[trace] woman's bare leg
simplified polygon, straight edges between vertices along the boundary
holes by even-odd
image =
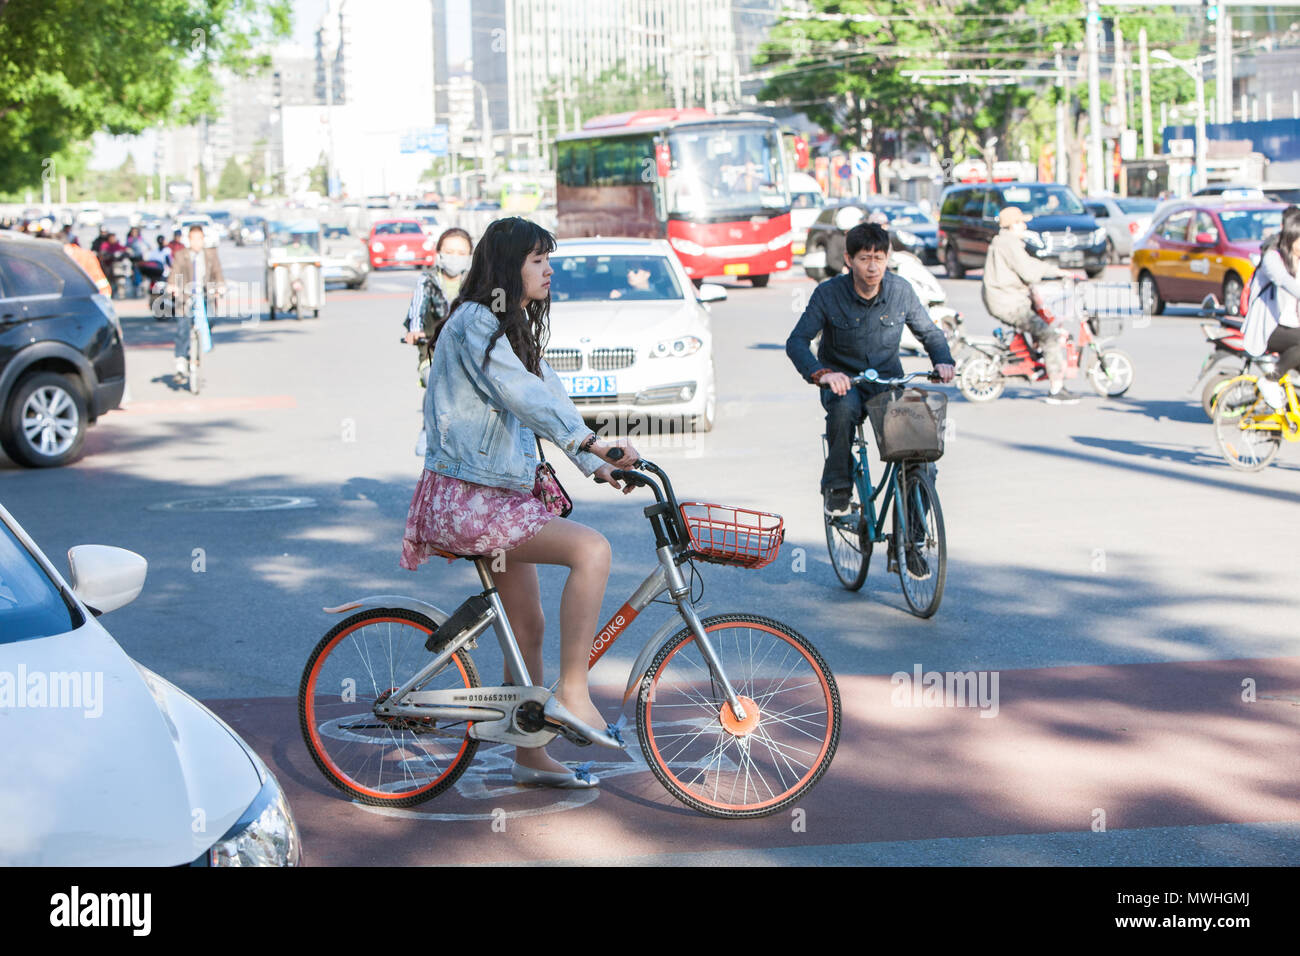
[[[519,559],[515,552],[508,552],[504,570],[493,572],[493,578],[530,676],[535,683],[543,684],[543,641],[545,626],[536,566]],[[534,769],[561,772],[567,768],[549,756],[544,748],[516,748],[515,759],[520,765]],[[518,677],[510,675],[506,667],[503,680],[518,683]]]
[[[597,630],[600,608],[608,578],[612,559],[610,545],[603,535],[581,524],[561,518],[553,518],[533,538],[506,554],[507,568],[511,561],[564,566],[569,568],[561,599],[561,671],[555,697],[578,718],[597,728],[603,728],[606,722],[591,700],[587,683],[588,662],[592,640]]]

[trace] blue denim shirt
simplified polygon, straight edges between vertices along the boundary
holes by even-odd
[[[442,330],[435,349],[423,407],[428,440],[425,467],[431,471],[474,483],[532,492],[538,460],[534,435],[554,442],[586,476],[594,473],[604,462],[595,455],[578,451],[579,444],[591,433],[553,370],[542,360],[542,379],[525,369],[504,335],[494,343],[486,372],[482,366],[489,339],[499,327],[497,317],[484,305],[467,301],[457,308]]]
[[[885,379],[903,375],[899,352],[903,324],[907,324],[926,350],[933,364],[954,364],[943,332],[935,325],[907,280],[886,271],[877,295],[866,301],[855,290],[851,273],[844,273],[818,285],[786,344],[787,355],[805,380],[810,381],[813,373],[822,367],[853,376],[872,367]],[[811,342],[820,333],[821,340],[816,358],[811,349]]]

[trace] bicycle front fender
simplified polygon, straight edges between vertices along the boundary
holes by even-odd
[[[363,610],[393,608],[406,610],[429,617],[437,626],[445,623],[449,615],[437,607],[424,601],[400,595],[377,595],[362,598],[333,607],[326,607],[322,609],[325,613],[340,614]]]

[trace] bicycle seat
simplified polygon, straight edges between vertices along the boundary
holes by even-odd
[[[433,553],[451,560],[459,559],[474,560],[484,557],[483,555],[469,554],[461,554],[449,552],[438,548],[429,548]]]

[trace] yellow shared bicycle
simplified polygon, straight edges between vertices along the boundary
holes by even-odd
[[[1215,403],[1214,426],[1219,449],[1230,466],[1243,471],[1258,471],[1269,465],[1284,440],[1291,443],[1300,440],[1300,403],[1289,375],[1281,382],[1287,404],[1281,409],[1273,409],[1264,399],[1258,389],[1259,376],[1255,374],[1242,374],[1224,384]]]

